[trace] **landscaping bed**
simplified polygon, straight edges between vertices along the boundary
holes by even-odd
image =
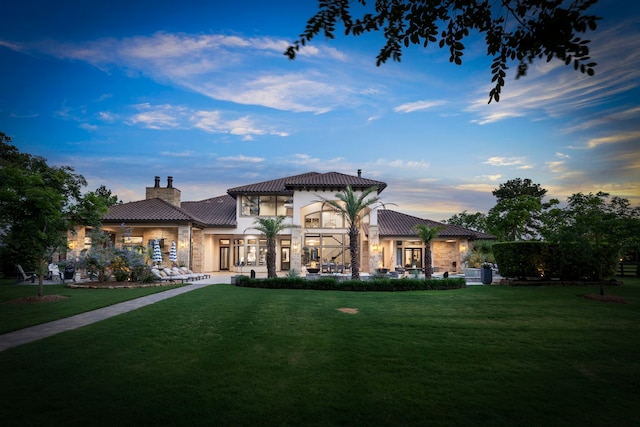
[[[460,289],[466,287],[465,278],[431,279],[422,279],[404,278],[400,279],[374,278],[367,280],[340,280],[330,277],[322,277],[312,280],[297,277],[293,278],[282,278],[252,279],[247,276],[238,276],[235,280],[235,285],[241,287],[279,289],[329,290],[370,292],[375,291],[392,292],[403,291]]]

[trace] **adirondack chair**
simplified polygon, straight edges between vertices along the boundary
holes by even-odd
[[[31,281],[31,283],[35,283],[35,280],[37,276],[35,272],[26,272],[20,264],[16,264],[17,272],[16,282],[18,283],[22,282]]]

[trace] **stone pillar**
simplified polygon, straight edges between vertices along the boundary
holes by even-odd
[[[299,228],[292,228],[291,231],[291,258],[290,256],[291,263],[290,270],[294,270],[300,274],[302,273],[302,248],[303,244],[302,239],[302,230]]]
[[[369,273],[374,273],[378,267],[382,265],[381,263],[382,259],[382,249],[380,245],[379,236],[379,226],[370,224],[369,229],[369,254],[368,263],[363,262],[363,266],[364,264],[368,265],[368,269]],[[362,254],[366,253],[364,250]]]
[[[178,234],[176,243],[178,263],[183,264],[189,268],[191,268],[191,229],[190,225],[180,225],[178,228]]]
[[[204,272],[204,234],[202,230],[196,229],[192,229],[191,242],[191,267],[194,272],[200,273]]]

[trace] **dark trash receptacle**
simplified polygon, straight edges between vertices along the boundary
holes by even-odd
[[[71,265],[66,265],[65,268],[63,272],[63,279],[66,280],[71,280],[71,279],[75,280],[75,266]]]
[[[256,274],[255,270],[251,270],[250,273],[250,277],[251,279],[255,279],[256,278]]]

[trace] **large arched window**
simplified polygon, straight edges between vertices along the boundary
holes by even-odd
[[[307,214],[304,219],[304,228],[329,228],[333,229],[346,227],[344,217],[342,214],[329,206],[325,205],[321,210]]]

